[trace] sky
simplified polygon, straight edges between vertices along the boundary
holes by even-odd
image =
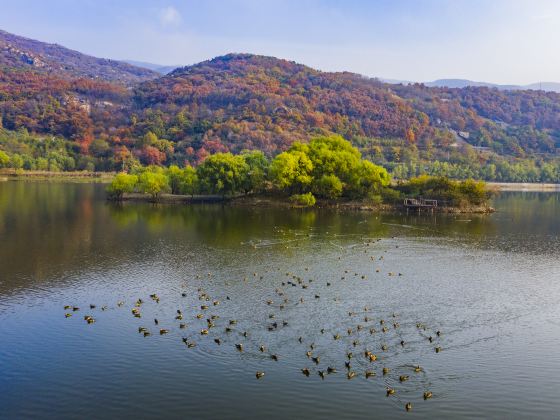
[[[56,43],[94,56],[150,62],[165,65],[188,65],[231,52],[244,52],[268,55],[296,61],[324,71],[351,71],[369,76],[411,81],[428,81],[443,78],[459,78],[505,84],[525,84],[541,81],[560,81],[560,56],[557,52],[560,39],[560,0],[241,0],[0,0],[0,29],[42,41]]]

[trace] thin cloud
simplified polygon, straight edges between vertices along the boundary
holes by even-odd
[[[177,9],[171,6],[169,6],[164,8],[159,11],[159,19],[160,23],[164,26],[176,26],[180,24],[182,20],[181,15]]]

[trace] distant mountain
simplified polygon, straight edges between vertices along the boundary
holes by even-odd
[[[157,64],[139,61],[129,60],[122,60],[125,62],[138,67],[141,67],[157,72],[162,75],[168,74],[180,66],[176,65],[177,66],[164,66]]]
[[[527,85],[505,85],[482,82],[478,82],[465,79],[439,79],[434,81],[423,83],[427,86],[432,87],[465,88],[466,87],[484,87],[495,88],[501,90],[539,90],[555,92],[560,92],[560,83],[552,82],[539,82]]]
[[[34,71],[40,74],[47,74],[62,78],[84,78],[122,83],[128,85],[158,77],[160,74],[145,68],[114,60],[97,58],[68,49],[59,45],[46,43],[19,36],[0,30],[0,66],[6,68]]]
[[[559,92],[560,94],[560,83],[554,82],[538,82],[540,83],[536,83],[528,85],[522,86],[523,89],[539,90],[555,92]]]

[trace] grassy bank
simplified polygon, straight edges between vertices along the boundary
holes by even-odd
[[[13,169],[6,168],[4,169],[0,169],[0,178],[8,179],[51,180],[57,180],[93,182],[110,182],[115,175],[115,173],[109,172],[74,171],[48,171]]]

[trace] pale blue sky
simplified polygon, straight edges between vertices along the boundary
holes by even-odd
[[[466,78],[491,82],[523,84],[538,81],[560,81],[560,55],[557,51],[560,38],[560,0],[554,0],[215,0],[0,0],[0,28],[21,35],[62,45],[100,57],[145,61],[163,64],[190,64],[230,52],[248,52],[270,55],[293,60],[324,70],[348,70],[371,76],[420,81],[427,81],[439,78]]]

